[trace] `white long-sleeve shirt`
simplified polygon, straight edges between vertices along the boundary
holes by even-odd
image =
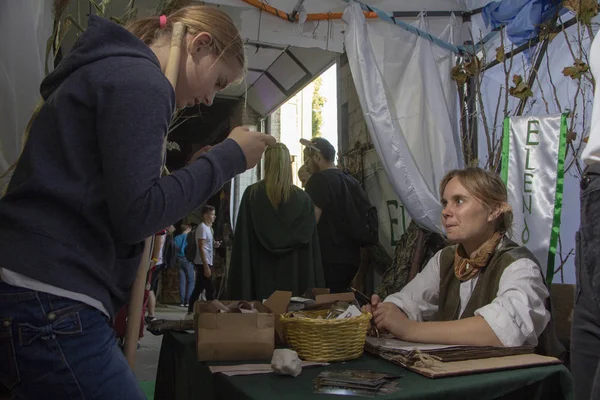
[[[495,299],[489,304],[476,310],[474,315],[483,317],[497,336],[501,343],[506,347],[519,346],[526,344],[534,346],[538,345],[538,337],[545,328],[551,317],[544,305],[549,293],[544,283],[540,268],[536,263],[528,259],[520,259],[509,265],[504,271],[500,279],[498,291]],[[393,303],[397,306],[407,315],[410,320],[419,321],[432,321],[438,309],[440,277],[440,251],[432,258],[421,272],[399,292],[389,296],[383,301]],[[478,280],[478,276],[460,283],[460,315],[462,315],[471,296]]]
[[[583,151],[581,156],[585,164],[589,165],[600,162],[600,85],[596,85],[590,125],[590,132],[588,142]],[[596,78],[600,77],[600,36],[597,35],[594,39],[591,46],[589,58],[590,62],[590,68],[592,73]]]

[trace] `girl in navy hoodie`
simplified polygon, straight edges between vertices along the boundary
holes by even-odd
[[[40,86],[44,104],[33,120],[27,141],[4,197],[0,201],[0,367],[0,380],[17,398],[104,399],[145,399],[116,343],[110,321],[127,299],[139,265],[145,238],[181,219],[201,205],[226,182],[258,162],[266,146],[275,142],[271,137],[241,127],[235,128],[227,139],[186,167],[161,178],[165,138],[174,109],[202,103],[210,106],[216,93],[243,76],[245,63],[243,43],[231,19],[216,7],[189,6],[167,15],[143,19],[125,28],[99,17],[91,16],[87,28],[71,51]],[[175,22],[182,22],[187,28],[177,84],[174,89],[163,74],[168,59],[171,31]]]

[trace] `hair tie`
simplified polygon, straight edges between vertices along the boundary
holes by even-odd
[[[167,16],[165,15],[161,15],[159,18],[160,23],[160,27],[161,29],[165,27],[167,24]]]

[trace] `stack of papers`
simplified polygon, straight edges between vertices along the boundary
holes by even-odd
[[[350,305],[343,313],[336,317],[336,319],[343,319],[350,318],[362,315],[362,312],[354,305]]]
[[[410,359],[417,352],[438,358],[440,362],[447,362],[469,360],[508,356],[533,353],[534,346],[503,347],[483,346],[429,344],[402,341],[397,339],[367,337],[366,342],[366,348],[369,352],[377,354],[392,354],[399,357],[400,360],[405,359],[405,363],[411,365]]]
[[[209,369],[213,374],[218,373],[222,373],[228,376],[246,375],[263,374],[267,374],[273,372],[271,364],[244,364],[242,365],[216,366],[210,366]],[[302,366],[303,368],[319,366],[326,366],[330,363],[302,361]]]
[[[323,394],[344,395],[372,397],[376,394],[387,394],[392,393],[398,390],[395,379],[401,377],[376,372],[360,370],[336,370],[332,371],[324,371],[319,374],[315,381],[315,392]]]

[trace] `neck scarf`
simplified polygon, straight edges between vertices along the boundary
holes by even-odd
[[[454,259],[454,268],[455,276],[461,281],[466,281],[471,279],[479,273],[480,269],[486,267],[495,252],[498,245],[503,236],[502,232],[496,232],[492,237],[484,243],[477,254],[471,260],[468,256],[463,246],[459,244],[456,251]]]

